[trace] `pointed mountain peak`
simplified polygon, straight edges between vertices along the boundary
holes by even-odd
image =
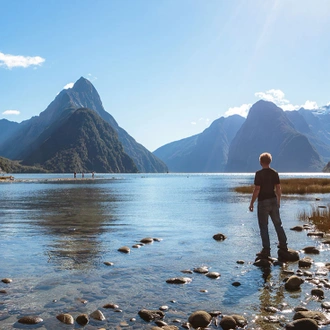
[[[79,92],[83,92],[95,90],[95,88],[91,82],[87,79],[83,77],[80,77],[75,83],[73,87],[72,88],[73,91]]]

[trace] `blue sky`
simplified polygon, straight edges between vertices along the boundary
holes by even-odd
[[[0,117],[19,122],[41,113],[62,89],[82,76],[89,79],[99,92],[105,108],[129,134],[151,151],[167,143],[202,132],[217,118],[236,113],[246,115],[250,106],[261,98],[273,101],[288,111],[304,106],[310,109],[330,104],[330,0],[105,0],[0,0]]]

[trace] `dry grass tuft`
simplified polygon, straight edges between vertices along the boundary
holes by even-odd
[[[330,178],[294,178],[290,179],[281,179],[281,189],[283,194],[300,194],[300,195],[304,194],[325,193],[330,193]],[[242,186],[233,188],[235,191],[241,193],[253,193],[253,184],[248,186]]]
[[[298,215],[298,219],[304,221],[311,221],[319,231],[325,232],[329,232],[330,230],[330,204],[326,205],[328,206],[311,206],[311,209],[309,213],[305,210],[299,212]]]

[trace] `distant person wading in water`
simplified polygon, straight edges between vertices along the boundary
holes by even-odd
[[[270,153],[262,153],[259,158],[260,165],[262,166],[262,169],[256,172],[254,180],[254,189],[249,208],[252,213],[254,208],[254,203],[258,197],[258,209],[257,213],[258,217],[258,221],[262,243],[262,248],[261,252],[257,253],[257,257],[266,258],[270,256],[270,242],[268,228],[268,219],[270,215],[276,231],[279,243],[278,247],[280,252],[287,252],[287,238],[284,229],[283,229],[279,211],[281,195],[281,189],[279,175],[274,169],[270,168],[270,164],[272,160],[272,157]]]

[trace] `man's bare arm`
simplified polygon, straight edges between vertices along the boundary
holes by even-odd
[[[260,190],[260,186],[255,185],[254,188],[254,189],[251,200],[249,208],[249,209],[252,213],[254,207],[253,206],[253,205],[257,198],[259,194]]]
[[[277,198],[278,207],[280,208],[281,192],[281,186],[282,185],[278,184],[276,185],[275,186],[275,191]]]

